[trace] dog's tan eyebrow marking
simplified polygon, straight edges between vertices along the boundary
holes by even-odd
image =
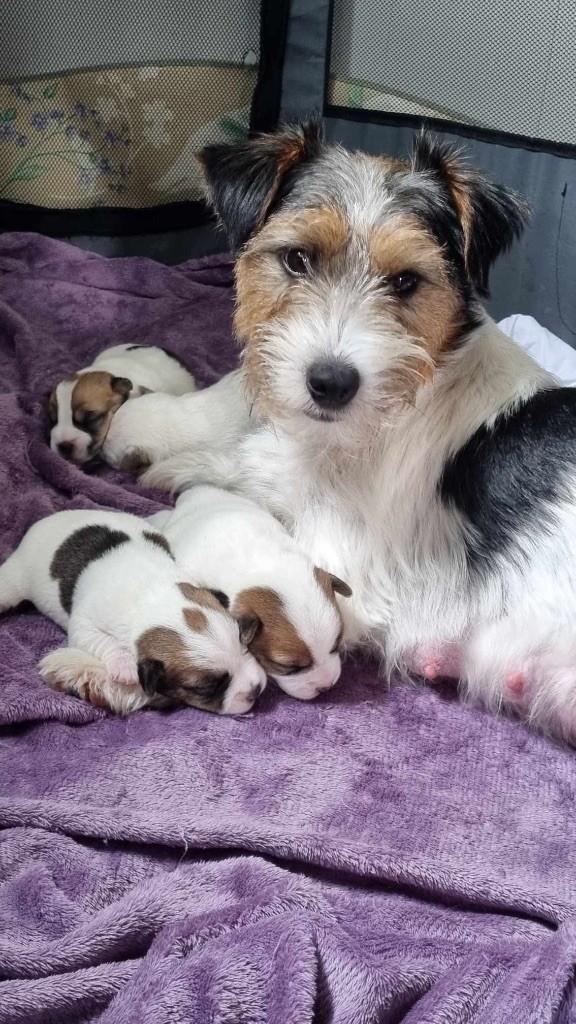
[[[337,208],[328,206],[316,207],[312,206],[296,212],[280,213],[273,216],[251,243],[249,251],[255,254],[262,252],[277,252],[287,248],[302,248],[326,258],[333,256],[344,250],[350,235],[350,230],[343,212]]]

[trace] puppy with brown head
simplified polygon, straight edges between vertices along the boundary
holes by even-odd
[[[336,595],[350,597],[350,588],[335,575],[316,567],[272,516],[247,498],[208,486],[201,486],[181,495],[172,514],[152,518],[151,522],[161,528],[172,549],[179,568],[221,594],[240,626],[241,635],[264,670],[289,695],[308,700],[334,685],[340,676],[343,623]]]
[[[195,380],[178,359],[156,346],[120,345],[101,352],[92,365],[69,376],[55,386],[49,395],[47,407],[51,425],[50,443],[52,449],[67,459],[81,464],[89,461],[99,454],[105,441],[114,415],[125,402],[152,391],[181,395],[195,390]]]
[[[240,628],[221,602],[207,590],[185,583],[164,536],[136,516],[121,513],[76,510],[57,513],[33,525],[13,555],[0,568],[0,611],[27,599],[68,632],[70,648],[51,653],[40,665],[41,673],[53,686],[78,693],[80,684],[86,684],[89,700],[95,696],[121,712],[152,703],[156,708],[185,704],[222,714],[242,714],[250,710],[265,684],[265,674],[249,652]]]

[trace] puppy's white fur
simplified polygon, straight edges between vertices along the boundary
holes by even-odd
[[[222,713],[238,714],[248,711],[266,680],[261,668],[241,644],[237,624],[223,608],[200,607],[183,596],[178,585],[183,580],[182,573],[168,553],[146,535],[152,532],[146,522],[129,514],[110,512],[70,510],[54,514],[31,527],[16,550],[0,568],[0,611],[5,611],[26,599],[68,632],[70,646],[99,661],[111,684],[128,685],[134,694],[139,683],[137,643],[147,630],[164,627],[178,633],[193,667],[230,675],[231,679],[222,707]],[[63,543],[78,531],[88,527],[101,527],[124,534],[130,539],[92,559],[78,575],[73,589],[70,612],[63,606],[59,579],[53,574],[53,559]],[[42,669],[53,682],[59,658],[63,675],[70,674],[71,654],[55,652]],[[183,615],[183,607],[198,608],[207,621],[207,628],[199,632],[187,628]],[[83,667],[77,658],[76,665],[80,674],[94,669],[93,659]]]
[[[158,346],[135,346],[128,344],[122,344],[107,349],[100,353],[90,366],[78,371],[78,376],[95,371],[104,371],[115,377],[128,379],[133,385],[129,398],[137,398],[148,392],[161,392],[177,396],[196,391],[196,385],[192,374],[175,359]],[[91,457],[93,439],[89,433],[76,425],[73,420],[72,393],[76,384],[76,379],[68,379],[59,383],[55,389],[57,420],[51,430],[50,439],[51,449],[57,453],[60,444],[71,444],[73,448],[73,460],[82,463]]]
[[[239,438],[249,431],[253,423],[250,414],[250,404],[245,395],[237,373],[232,373],[211,387],[179,398],[161,394],[145,395],[135,403],[125,403],[115,415],[102,450],[102,456],[110,465],[117,467],[136,456],[136,460],[153,463],[180,452],[196,448],[201,451],[205,445],[224,454],[230,453],[237,444]]]
[[[159,513],[148,521],[164,532],[179,566],[204,586],[222,591],[228,596],[232,612],[241,594],[253,588],[267,588],[280,598],[283,612],[297,635],[309,650],[312,660],[311,666],[291,675],[282,675],[269,669],[269,674],[286,693],[305,701],[337,683],[342,669],[338,645],[342,632],[342,620],[338,609],[318,581],[313,563],[274,517],[246,497],[209,486],[197,486],[179,497],[173,513]]]

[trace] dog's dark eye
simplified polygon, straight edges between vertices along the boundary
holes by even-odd
[[[282,255],[282,263],[289,274],[296,277],[303,277],[310,273],[311,267],[310,256],[304,249],[288,249]]]
[[[418,274],[409,271],[405,271],[392,276],[389,279],[390,284],[397,295],[404,297],[408,296],[414,292],[420,283],[420,278]]]

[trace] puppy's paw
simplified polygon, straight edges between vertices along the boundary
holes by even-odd
[[[120,650],[106,657],[105,666],[107,673],[111,683],[130,686],[139,684],[138,669],[136,661],[127,651]]]
[[[73,695],[100,707],[109,707],[102,690],[106,687],[108,677],[103,663],[82,651],[72,648],[65,648],[48,653],[38,664],[38,670],[43,679],[55,690]]]
[[[137,447],[127,450],[122,457],[118,466],[123,471],[135,474],[140,474],[151,466],[152,462],[152,456],[142,448]]]

